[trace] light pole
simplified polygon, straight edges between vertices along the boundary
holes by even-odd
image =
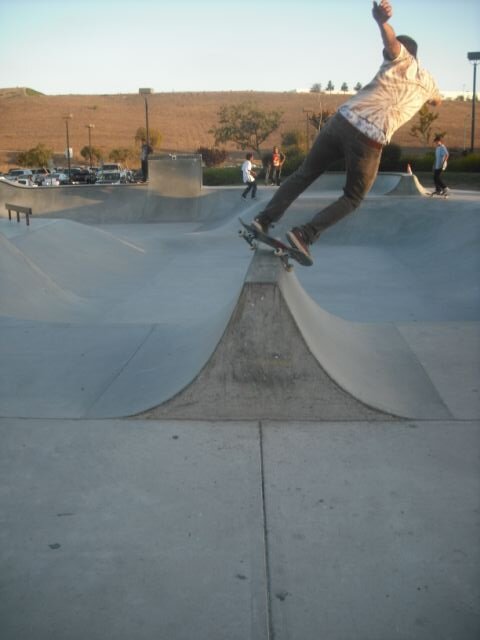
[[[71,155],[70,151],[69,134],[69,122],[73,117],[72,113],[67,115],[64,118],[66,126],[66,136],[67,150],[66,150],[68,165],[68,173],[69,183],[71,179],[71,161],[70,157]]]
[[[91,129],[95,128],[95,125],[93,124],[89,124],[85,126],[88,130],[89,148],[89,152],[90,170],[92,167],[92,155],[91,136]]]
[[[145,111],[146,133],[146,141],[148,145],[150,145],[149,130],[149,118],[148,105],[147,96],[153,93],[153,88],[139,88],[139,94],[143,96],[145,105]]]
[[[306,115],[306,150],[308,154],[308,152],[310,148],[309,133],[309,116],[314,113],[314,111],[309,109],[303,109],[303,111]]]
[[[471,152],[473,153],[474,149],[475,139],[475,118],[476,96],[476,77],[477,65],[480,60],[480,52],[468,52],[467,55],[468,59],[473,63],[474,70],[473,79],[472,109],[472,115],[471,138]]]

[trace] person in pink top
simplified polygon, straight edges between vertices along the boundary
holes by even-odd
[[[435,106],[441,104],[441,98],[436,84],[430,73],[422,68],[417,59],[417,43],[408,36],[397,36],[389,21],[394,13],[388,0],[373,3],[372,15],[378,25],[383,45],[383,63],[372,81],[341,106],[320,131],[310,151],[302,164],[279,188],[274,196],[251,224],[267,234],[269,227],[280,219],[293,201],[336,161],[343,159],[346,167],[346,181],[343,194],[339,199],[315,214],[307,224],[295,227],[287,233],[287,238],[292,246],[310,256],[309,247],[327,229],[358,208],[371,187],[377,175],[383,147],[389,143],[394,132],[414,116],[426,102]]]

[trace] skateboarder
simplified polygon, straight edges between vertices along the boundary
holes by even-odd
[[[268,232],[269,226],[280,219],[293,201],[334,162],[343,158],[346,166],[346,183],[342,197],[316,214],[306,225],[295,227],[287,233],[288,240],[292,246],[309,255],[309,246],[328,228],[359,207],[363,199],[370,189],[377,175],[382,149],[390,140],[394,132],[417,113],[424,103],[438,105],[441,101],[438,89],[431,75],[419,66],[417,59],[417,44],[408,36],[397,36],[389,22],[393,12],[388,0],[373,3],[372,15],[379,28],[384,47],[384,61],[373,80],[342,106],[320,131],[310,151],[299,169],[284,181],[268,204],[252,223],[264,232]]]
[[[243,181],[247,186],[242,194],[242,198],[246,200],[247,196],[250,191],[252,192],[251,198],[255,200],[257,191],[256,174],[253,170],[253,166],[252,162],[253,158],[253,153],[250,152],[246,154],[246,158],[241,167]]]
[[[153,152],[153,148],[150,145],[145,138],[142,138],[141,145],[141,162],[142,178],[143,182],[147,182],[148,178],[148,156]]]
[[[433,176],[435,187],[435,194],[446,196],[448,195],[448,188],[444,182],[441,174],[446,170],[449,153],[445,145],[444,146],[442,135],[438,134],[434,137],[435,151],[435,156]]]

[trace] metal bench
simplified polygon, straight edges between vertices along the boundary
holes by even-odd
[[[13,210],[16,214],[18,224],[20,221],[20,215],[21,213],[25,215],[26,223],[27,227],[30,223],[29,219],[32,214],[32,210],[30,207],[26,207],[21,205],[6,203],[5,208],[7,209],[8,213],[9,220],[13,219],[12,218],[11,213]]]

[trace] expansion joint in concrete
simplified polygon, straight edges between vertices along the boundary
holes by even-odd
[[[268,516],[266,500],[265,463],[264,452],[263,429],[262,421],[258,421],[258,435],[259,443],[260,465],[261,490],[263,535],[264,551],[265,580],[266,590],[266,618],[267,640],[274,640],[275,636],[274,632],[272,606],[271,577],[270,551],[269,544]]]

